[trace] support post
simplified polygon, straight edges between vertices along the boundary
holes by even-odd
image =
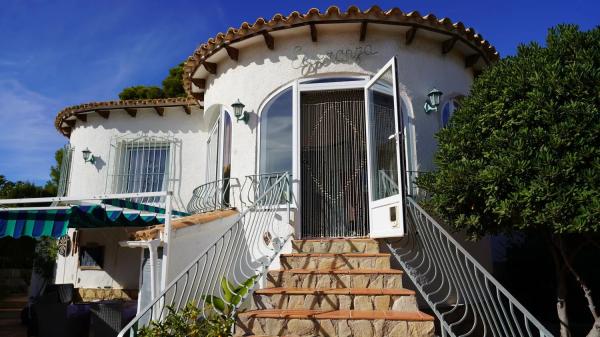
[[[172,204],[172,193],[170,190],[165,197],[165,218],[163,243],[163,251],[162,270],[161,291],[165,289],[168,283],[167,281],[169,265],[170,257],[171,232],[172,230],[171,226]]]

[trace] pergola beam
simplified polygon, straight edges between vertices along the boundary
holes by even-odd
[[[137,109],[135,108],[125,108],[124,110],[133,118],[135,118],[137,114]]]
[[[193,78],[192,76],[191,80],[193,84],[197,86],[197,87],[201,89],[205,89],[206,81],[205,79],[197,78]]]
[[[450,52],[453,48],[458,40],[458,37],[455,36],[447,40],[445,40],[442,44],[442,54],[446,54]]]
[[[465,57],[465,68],[468,68],[473,66],[477,63],[481,56],[481,55],[477,53],[478,54],[473,54]]]
[[[225,49],[227,53],[231,60],[238,61],[239,51],[238,49],[227,45],[225,45]]]
[[[204,92],[193,92],[192,95],[196,100],[200,101],[204,101]]]
[[[273,36],[269,33],[265,31],[261,33],[262,34],[265,42],[268,48],[268,49],[273,50],[274,48],[274,40]]]
[[[366,37],[367,29],[368,22],[367,21],[363,21],[361,24],[360,33],[360,39],[358,39],[362,42],[365,41]]]
[[[204,61],[203,63],[205,70],[211,74],[215,75],[217,71],[217,64],[215,63],[208,62]]]
[[[105,119],[108,119],[110,115],[110,110],[96,110],[96,111],[99,115]]]
[[[312,23],[308,26],[310,26],[310,30],[311,38],[312,42],[317,42],[318,40],[318,32],[315,24],[313,23]]]
[[[410,45],[413,41],[414,39],[418,28],[416,26],[412,26],[405,34],[405,43],[406,45]]]

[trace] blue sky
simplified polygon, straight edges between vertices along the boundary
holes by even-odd
[[[474,28],[493,44],[503,56],[513,54],[518,43],[535,40],[543,42],[548,27],[560,23],[576,23],[586,30],[600,23],[600,0],[545,1],[517,0],[473,1],[444,0],[432,1],[339,1],[335,3],[324,1],[279,1],[141,0],[105,0],[99,1],[63,0],[0,0],[0,159],[0,173],[13,180],[25,180],[41,183],[46,182],[55,150],[68,141],[54,130],[53,121],[57,112],[64,107],[85,102],[115,99],[122,88],[136,84],[159,85],[169,68],[187,58],[200,43],[231,26],[238,27],[242,21],[252,22],[260,16],[269,17],[276,13],[287,14],[294,10],[305,12],[313,6],[323,10],[334,3],[346,9],[351,3],[364,9],[375,3],[385,9],[396,6],[405,11],[418,10],[421,14],[432,13],[439,17],[445,16]]]

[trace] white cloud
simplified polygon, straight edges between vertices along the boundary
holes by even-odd
[[[53,152],[67,141],[57,133],[53,126],[53,119],[51,118],[57,110],[57,102],[34,91],[27,88],[16,80],[0,80],[0,153],[2,153],[2,160],[0,160],[0,173],[13,180],[27,180],[39,183],[48,180],[50,166],[54,163]]]

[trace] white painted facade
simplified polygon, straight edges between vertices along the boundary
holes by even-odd
[[[248,124],[237,122],[232,114],[231,151],[231,176],[240,178],[258,173],[258,147],[260,127],[261,108],[272,94],[303,79],[311,77],[372,76],[394,56],[398,59],[398,93],[412,138],[408,142],[411,154],[409,169],[413,171],[429,171],[433,169],[433,157],[436,147],[434,135],[441,127],[440,111],[427,115],[422,109],[428,93],[434,87],[444,92],[440,106],[453,97],[467,94],[473,80],[473,69],[465,67],[465,51],[458,47],[443,56],[440,49],[440,42],[444,37],[431,32],[419,31],[414,41],[407,46],[402,38],[406,27],[370,24],[365,42],[360,42],[358,36],[360,24],[332,24],[319,27],[318,42],[312,42],[308,26],[272,32],[275,42],[274,50],[267,49],[262,35],[239,42],[236,46],[240,51],[238,61],[231,60],[223,49],[210,59],[218,65],[217,75],[208,75],[201,66],[194,75],[207,78],[203,110],[194,107],[189,115],[179,108],[166,108],[162,117],[152,109],[140,109],[134,119],[124,111],[112,111],[108,120],[93,112],[88,114],[86,122],[77,121],[71,132],[70,143],[75,150],[72,161],[68,196],[110,194],[111,143],[114,137],[138,134],[170,136],[177,140],[178,145],[171,158],[174,169],[172,183],[168,188],[174,192],[174,209],[184,210],[196,187],[207,182],[207,141],[211,127],[224,107],[231,112],[230,105],[239,99],[251,115]],[[99,231],[93,236],[107,245],[107,260],[113,259],[115,271],[126,274],[125,278],[114,277],[107,271],[82,271],[77,268],[77,257],[59,258],[56,282],[61,283],[74,283],[76,287],[111,287],[125,289],[138,286],[140,250],[117,246],[119,241],[128,240],[119,230],[107,237]],[[224,226],[232,222],[222,221],[213,227],[209,224],[202,226],[202,230],[184,235],[192,227],[174,235],[168,272],[168,282],[223,231]],[[81,151],[87,147],[97,159],[93,165],[81,159]]]

